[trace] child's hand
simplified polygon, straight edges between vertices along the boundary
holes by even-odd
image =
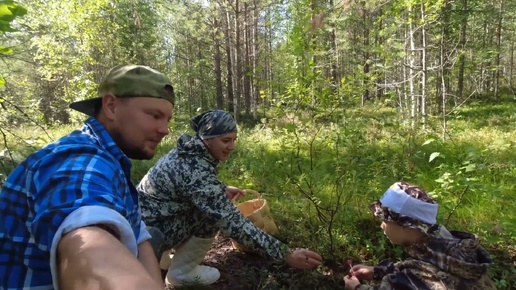
[[[356,286],[360,284],[360,283],[357,277],[355,276],[349,275],[345,275],[343,279],[345,283],[345,286],[346,290],[353,290],[357,287]]]
[[[352,264],[352,260],[348,259],[346,263],[347,263],[347,264],[350,268],[349,274],[347,275],[351,276],[349,277],[354,276],[354,273],[352,269],[353,265]]]
[[[374,273],[374,269],[372,266],[368,266],[360,264],[353,266],[350,270],[350,274],[358,279],[371,280],[373,279]]]

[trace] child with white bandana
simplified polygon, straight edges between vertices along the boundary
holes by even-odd
[[[463,290],[497,289],[486,273],[493,263],[488,253],[480,244],[478,236],[468,233],[448,230],[436,221],[438,206],[437,202],[419,187],[403,182],[399,182],[392,185],[377,202],[373,203],[370,207],[374,214],[382,220],[381,228],[391,243],[403,246],[409,258],[395,264],[386,260],[375,266],[355,265],[344,279],[346,290],[388,290],[392,289],[401,290]],[[361,284],[359,279],[368,280],[378,279],[380,283],[375,286]]]

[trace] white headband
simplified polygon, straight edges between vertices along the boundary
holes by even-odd
[[[387,207],[391,210],[398,213],[424,222],[433,225],[437,223],[436,219],[438,208],[438,204],[433,204],[422,201],[415,198],[409,195],[404,191],[400,189],[396,184],[386,191],[380,200],[383,206]]]

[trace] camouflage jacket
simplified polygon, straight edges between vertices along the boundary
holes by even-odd
[[[211,156],[200,138],[184,134],[178,139],[177,148],[172,150],[164,156],[152,167],[138,186],[139,196],[143,218],[147,225],[158,226],[162,220],[172,220],[176,217],[191,216],[194,211],[201,211],[218,226],[220,231],[226,236],[230,237],[258,253],[269,256],[279,261],[283,260],[287,248],[283,243],[263,232],[242,215],[236,207],[227,197],[225,192],[227,186],[217,178],[217,170],[218,161]]]
[[[497,289],[487,274],[488,268],[493,264],[489,254],[480,244],[477,236],[465,232],[451,231],[452,238],[440,238],[436,237],[430,238],[423,242],[405,247],[406,252],[410,258],[397,263],[385,261],[374,267],[374,278],[382,280],[378,286],[359,285],[356,289],[363,290],[375,289],[380,290],[394,289],[399,290],[464,290]]]

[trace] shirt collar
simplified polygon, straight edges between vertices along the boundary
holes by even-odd
[[[130,159],[126,156],[115,142],[109,133],[103,125],[99,121],[92,117],[89,117],[84,123],[84,125],[81,131],[87,134],[94,136],[98,141],[101,147],[111,154],[115,159],[119,161],[126,175],[130,178],[130,171],[132,165]]]

